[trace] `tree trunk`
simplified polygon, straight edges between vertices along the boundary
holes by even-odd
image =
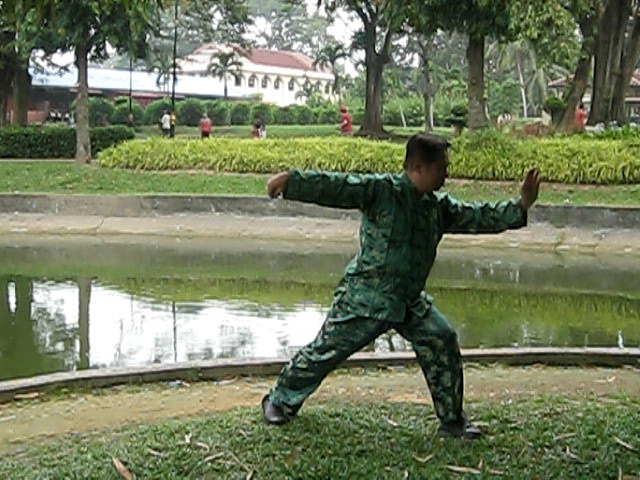
[[[90,278],[84,277],[78,278],[79,308],[79,357],[77,365],[78,369],[86,369],[90,368],[90,360],[89,319],[90,321],[89,312],[92,282]]]
[[[425,131],[432,131],[434,127],[433,123],[432,106],[432,94],[433,96],[432,88],[430,66],[430,56],[431,52],[430,45],[430,39],[421,44],[422,67],[424,78],[424,88],[423,92],[424,110],[424,119]]]
[[[600,21],[598,31],[597,48],[595,54],[593,92],[591,109],[588,121],[590,125],[600,122],[609,122],[612,118],[612,106],[616,79],[622,75],[621,68],[621,62],[627,24],[631,8],[631,0],[609,0]]]
[[[1,128],[7,125],[7,111],[8,95],[4,92],[0,92],[0,128]]]
[[[518,76],[520,87],[521,96],[523,111],[523,118],[528,118],[528,105],[526,93],[526,87],[523,74],[522,69],[520,62],[520,58],[517,58],[516,64]]]
[[[614,90],[612,102],[612,118],[622,124],[627,123],[628,118],[625,101],[628,89],[635,67],[640,60],[640,16],[637,15],[634,20],[634,25],[622,58],[621,67],[622,74],[618,77]]]
[[[15,125],[26,126],[28,122],[28,114],[29,92],[31,80],[31,77],[28,71],[28,66],[20,68],[15,71],[13,82],[13,119],[12,123]]]
[[[75,49],[76,62],[76,66],[78,70],[78,92],[76,106],[76,163],[85,164],[90,163],[91,159],[91,152],[88,109],[88,49],[83,45],[77,45]]]
[[[479,129],[487,126],[487,120],[485,112],[484,83],[484,52],[485,36],[475,37],[470,36],[466,54],[469,72],[468,73],[468,125],[470,129]]]
[[[227,100],[228,96],[227,78],[225,73],[224,78],[224,99]]]
[[[382,79],[384,63],[380,57],[371,49],[367,49],[366,60],[366,87],[365,110],[361,127],[361,133],[372,136],[382,136],[384,133],[382,125]]]
[[[592,17],[587,16],[579,21],[579,25],[583,40],[578,61],[573,80],[570,84],[569,90],[565,92],[564,98],[565,104],[565,109],[559,117],[556,126],[557,130],[567,133],[573,132],[574,128],[574,114],[583,97],[588,84],[591,67],[591,60],[593,56],[595,45],[595,27],[597,19]]]

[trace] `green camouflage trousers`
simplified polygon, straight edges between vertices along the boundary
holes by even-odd
[[[270,393],[270,399],[275,405],[297,411],[308,396],[312,394],[328,374],[352,354],[363,348],[392,327],[410,343],[416,354],[418,362],[427,381],[438,418],[444,423],[461,421],[462,415],[463,389],[462,362],[456,332],[452,329],[447,320],[433,305],[425,317],[418,317],[409,313],[404,322],[384,322],[370,318],[354,316],[344,309],[334,304],[316,338],[297,353],[282,371]]]

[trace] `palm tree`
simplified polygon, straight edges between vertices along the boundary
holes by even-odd
[[[227,76],[230,74],[238,74],[243,63],[239,60],[235,51],[229,52],[221,52],[211,55],[211,62],[207,67],[207,72],[212,75],[222,79],[224,83],[224,99],[227,99],[228,95],[227,82]]]
[[[168,93],[168,87],[172,72],[173,62],[169,56],[161,55],[156,55],[148,66],[148,71],[157,73],[156,81],[156,85],[161,92]]]
[[[317,52],[314,62],[314,66],[326,67],[330,67],[334,77],[333,90],[340,100],[340,72],[338,68],[338,62],[340,59],[349,57],[350,53],[343,45],[336,42],[332,42],[327,44]]]

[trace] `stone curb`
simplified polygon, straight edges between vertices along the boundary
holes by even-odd
[[[11,194],[1,193],[0,198],[0,213],[50,214],[72,216],[132,217],[148,217],[174,215],[220,213],[235,215],[259,217],[267,216],[320,218],[338,220],[349,219],[358,220],[360,216],[359,212],[354,210],[341,210],[282,200],[271,200],[265,197],[247,196],[139,195],[75,195],[53,194]],[[565,205],[537,205],[530,211],[529,218],[530,224],[545,223],[558,228],[573,227],[597,230],[602,229],[640,229],[640,208],[630,207],[581,206]]]
[[[257,376],[276,375],[289,360],[285,358],[218,360],[125,368],[74,371],[57,373],[21,379],[0,382],[0,403],[13,401],[18,396],[34,392],[41,392],[62,387],[70,388],[77,387],[101,388],[122,384],[143,383],[181,380],[188,381],[211,380],[232,376]],[[629,366],[640,368],[640,348],[625,349],[603,348],[539,348],[526,348],[462,349],[462,355],[466,363],[472,363],[518,365],[545,364],[551,366],[601,366],[616,367]],[[354,367],[375,368],[389,366],[403,366],[415,363],[415,355],[410,351],[384,354],[362,353],[354,355],[344,363],[344,367],[350,368]]]

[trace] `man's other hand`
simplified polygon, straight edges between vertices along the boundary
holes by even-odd
[[[289,178],[289,172],[282,172],[270,178],[267,183],[267,191],[268,195],[272,198],[276,198],[282,194],[286,190]]]
[[[527,173],[523,181],[520,192],[521,198],[521,205],[524,210],[528,210],[535,202],[538,196],[540,182],[541,182],[538,169],[536,168],[531,168]]]

